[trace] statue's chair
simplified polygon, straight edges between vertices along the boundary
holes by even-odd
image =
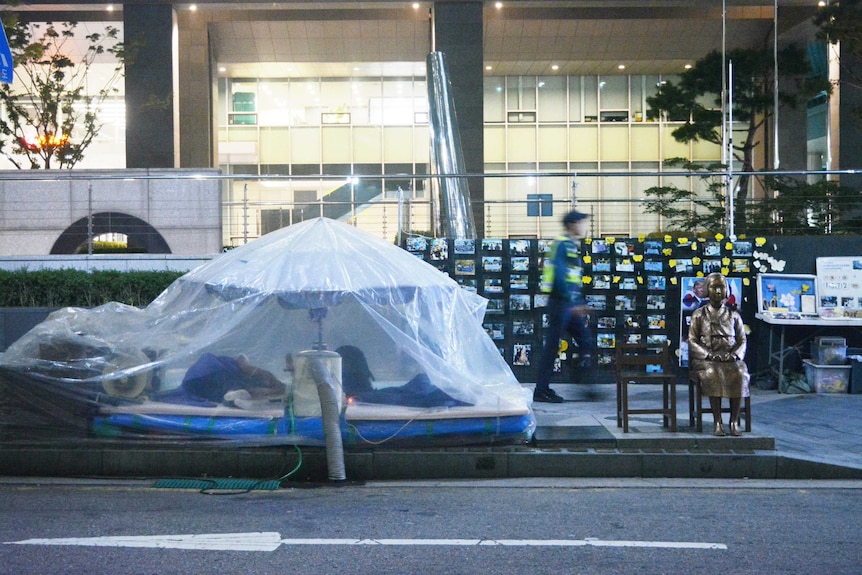
[[[617,400],[617,426],[622,427],[624,433],[628,433],[630,416],[644,414],[657,414],[662,415],[663,426],[673,432],[677,432],[676,375],[671,358],[669,341],[662,344],[635,344],[623,343],[616,346],[615,365]],[[638,407],[632,407],[629,392],[630,386],[645,384],[662,385],[662,406],[644,407],[640,406],[647,400],[637,399]]]
[[[690,373],[688,381],[689,403],[689,425],[699,432],[703,432],[703,416],[704,412],[712,416],[712,413],[708,396],[703,396],[699,380],[694,374]],[[746,432],[751,432],[752,421],[751,420],[751,395],[743,398],[742,404],[740,408],[740,419],[744,418],[745,424],[744,428]],[[723,414],[729,414],[731,411],[727,402],[723,402],[721,412]]]

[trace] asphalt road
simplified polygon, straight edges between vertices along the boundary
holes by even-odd
[[[483,574],[656,573],[859,574],[862,563],[862,482],[713,480],[563,479],[374,483],[343,486],[316,486],[244,493],[151,488],[151,481],[34,480],[7,478],[0,481],[0,573],[5,574],[293,574]]]

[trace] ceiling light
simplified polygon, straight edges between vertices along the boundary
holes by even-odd
[[[692,65],[690,64],[686,64],[685,63],[684,68],[687,70],[692,68]]]
[[[559,70],[559,65],[555,64],[554,63],[551,67],[551,69],[555,71]]]
[[[420,6],[421,5],[417,2],[414,2],[412,5],[412,6],[414,9],[418,9]]]
[[[619,70],[623,70],[627,67],[623,64],[619,64],[618,67]]]
[[[485,68],[486,71],[490,71],[494,68],[490,65],[486,65]]]
[[[495,3],[495,8],[500,9],[501,9],[503,5],[501,1],[500,3],[499,1]]]
[[[195,10],[196,12],[197,8],[196,4],[192,4],[189,6],[189,10],[194,12]]]
[[[108,12],[112,12],[114,9],[113,5],[109,4],[106,8],[106,9]]]

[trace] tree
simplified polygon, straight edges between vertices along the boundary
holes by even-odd
[[[862,218],[855,216],[862,194],[856,190],[833,181],[820,180],[810,184],[803,178],[788,176],[767,176],[764,181],[766,198],[750,204],[742,235],[812,235],[862,232]],[[668,231],[714,234],[725,230],[727,219],[722,164],[703,166],[680,157],[665,161],[665,166],[680,167],[694,176],[698,176],[708,194],[704,194],[672,185],[651,187],[644,193],[653,199],[646,203],[645,212],[659,215],[666,223]]]
[[[818,29],[817,37],[832,44],[840,44],[841,56],[851,56],[857,63],[862,61],[862,3],[858,0],[842,0],[838,2],[833,2],[820,9],[813,20]],[[856,68],[847,63],[843,63],[839,60],[842,81],[852,85],[857,88],[862,88],[862,81]]]
[[[704,141],[722,145],[722,69],[726,60],[733,63],[733,118],[735,124],[743,123],[746,127],[744,137],[738,140],[734,137],[733,152],[734,158],[741,163],[741,172],[754,172],[754,150],[760,143],[757,138],[760,131],[773,114],[774,100],[774,57],[772,49],[732,49],[724,59],[719,51],[713,51],[695,63],[692,68],[681,74],[678,82],[664,84],[658,94],[647,98],[649,116],[654,118],[666,113],[669,120],[682,122],[671,133],[678,142]],[[778,52],[778,65],[781,76],[778,97],[780,104],[794,107],[819,93],[829,90],[828,79],[812,77],[811,68],[805,52],[793,43]],[[742,229],[745,221],[745,209],[750,187],[750,175],[741,175],[737,180],[734,227]]]
[[[766,177],[766,188],[771,192],[768,197],[753,207],[749,227],[751,233],[761,235],[814,235],[844,233],[858,234],[862,229],[862,220],[854,214],[862,196],[860,192],[847,186],[841,186],[835,181],[820,180],[810,184],[803,179],[788,176],[776,177]]]
[[[75,57],[75,31],[78,24],[74,22],[37,24],[21,22],[14,18],[4,23],[13,57],[16,80],[14,84],[0,84],[0,104],[4,113],[0,121],[0,152],[18,168],[43,169],[57,168],[72,169],[84,156],[84,152],[98,134],[103,124],[98,119],[101,104],[112,94],[118,92],[117,85],[122,77],[127,54],[125,45],[119,38],[119,30],[108,25],[102,33],[93,33],[84,37],[86,48],[79,57]],[[92,65],[101,60],[111,60],[114,67],[103,87],[94,94],[90,93],[87,83]]]

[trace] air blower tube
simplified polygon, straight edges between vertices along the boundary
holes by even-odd
[[[322,418],[327,459],[328,479],[332,481],[344,481],[346,478],[340,420],[342,391],[341,378],[341,356],[335,352],[324,350],[307,350],[296,354],[296,382],[295,395],[307,396],[307,391],[316,387],[319,405],[319,414]],[[312,406],[295,404],[296,415],[318,415],[316,407],[309,413],[299,413]]]

